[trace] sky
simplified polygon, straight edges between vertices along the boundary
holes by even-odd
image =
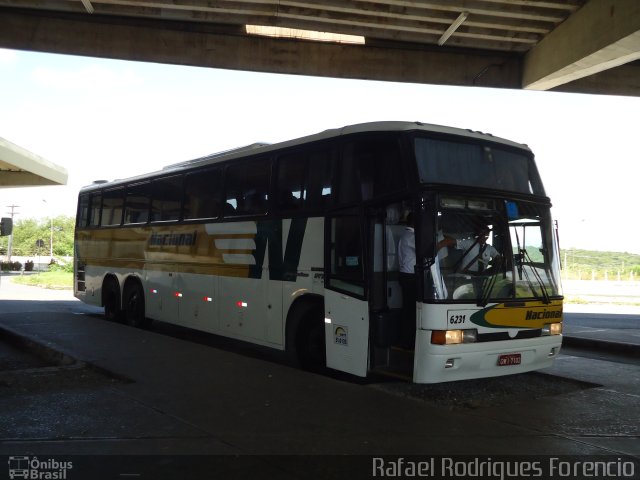
[[[0,49],[0,136],[68,170],[69,178],[67,186],[0,189],[0,212],[7,217],[11,205],[17,205],[15,220],[75,214],[78,189],[96,180],[124,178],[161,169],[163,166],[256,142],[273,143],[355,123],[394,120],[415,121],[478,130],[528,145],[533,151],[560,230],[561,247],[640,253],[640,224],[635,208],[639,205],[640,163],[638,149],[640,98],[367,81],[269,74],[113,60]]]

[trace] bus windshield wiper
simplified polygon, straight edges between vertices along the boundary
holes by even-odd
[[[496,283],[497,279],[502,267],[502,257],[498,256],[496,261],[497,263],[495,266],[496,273],[485,279],[483,282],[478,299],[477,305],[481,307],[485,307],[489,301],[491,294]]]
[[[524,248],[520,250],[524,264],[525,263],[528,265],[540,288],[540,292],[544,303],[549,305],[550,301],[550,298],[546,288],[542,279],[536,269],[533,262],[526,249]],[[525,278],[534,295],[538,296],[534,287],[534,282],[532,282],[527,271],[526,267],[522,269]]]

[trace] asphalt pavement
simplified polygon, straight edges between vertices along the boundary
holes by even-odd
[[[203,476],[179,475],[205,459],[224,458],[226,462],[201,465],[211,478],[339,478],[369,477],[371,455],[409,456],[484,455],[604,455],[640,458],[640,367],[630,364],[561,355],[552,368],[540,373],[524,374],[493,382],[459,382],[451,389],[461,395],[493,395],[502,402],[461,402],[453,395],[435,398],[436,387],[415,386],[427,400],[387,384],[361,382],[338,376],[312,374],[263,357],[223,345],[218,348],[155,331],[136,329],[103,320],[101,310],[80,303],[67,291],[45,291],[6,283],[6,277],[0,285],[0,329],[40,350],[53,366],[23,370],[32,381],[0,376],[0,455],[74,456],[77,466],[93,457],[91,478],[136,478],[199,478]],[[576,309],[566,306],[565,342],[583,339],[635,355],[640,349],[640,328],[611,329],[571,322]],[[505,390],[516,392],[531,385],[544,385],[544,395],[503,396]],[[594,322],[603,321],[607,312],[595,313]],[[116,468],[108,455],[117,455],[121,465]],[[635,310],[620,314],[639,318]],[[123,456],[136,459],[127,464]]]

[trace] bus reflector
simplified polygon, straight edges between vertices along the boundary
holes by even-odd
[[[236,306],[240,307],[241,308],[246,308],[248,306],[247,302],[239,301],[237,303],[236,301]]]

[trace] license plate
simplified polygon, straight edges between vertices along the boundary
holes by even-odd
[[[499,355],[498,360],[498,366],[502,366],[519,365],[521,364],[521,353],[515,353],[509,354]]]

